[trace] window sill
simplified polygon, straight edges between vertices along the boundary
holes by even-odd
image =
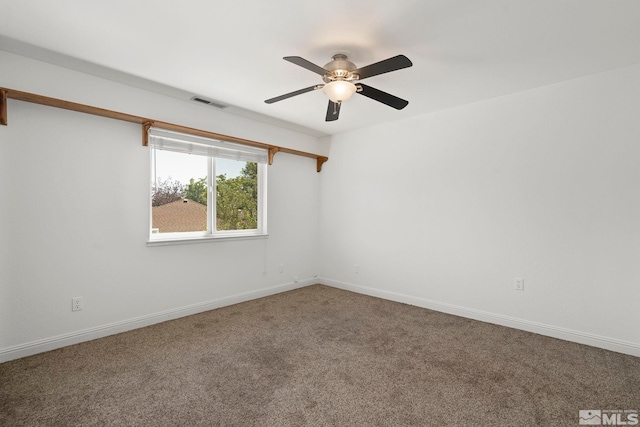
[[[268,234],[257,234],[253,235],[231,236],[209,236],[201,237],[179,238],[169,239],[147,240],[147,247],[157,246],[178,245],[189,244],[206,243],[228,241],[252,240],[257,239],[264,239],[268,238]]]

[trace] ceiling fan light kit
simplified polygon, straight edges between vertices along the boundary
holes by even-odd
[[[326,121],[334,121],[338,119],[341,104],[350,99],[353,94],[357,93],[399,110],[407,106],[408,101],[369,86],[357,83],[366,78],[413,66],[411,61],[405,55],[399,55],[358,69],[353,62],[349,61],[345,54],[335,54],[330,62],[321,67],[308,61],[296,55],[282,58],[315,73],[320,75],[325,83],[312,86],[269,99],[264,102],[269,104],[311,91],[322,89],[329,99]]]
[[[325,84],[323,88],[323,92],[327,95],[330,100],[335,103],[340,103],[349,100],[355,91],[356,93],[357,87],[353,83],[343,80],[338,80]]]

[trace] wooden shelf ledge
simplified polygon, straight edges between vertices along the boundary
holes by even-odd
[[[268,149],[268,164],[272,165],[274,154],[281,152],[316,159],[317,172],[321,171],[322,165],[327,161],[328,157],[306,152],[235,137],[155,120],[143,117],[115,111],[44,96],[0,87],[0,125],[8,125],[7,99],[11,99],[80,112],[138,124],[142,125],[142,146],[148,146],[148,131],[151,126],[163,129],[209,138],[222,140],[255,147]]]

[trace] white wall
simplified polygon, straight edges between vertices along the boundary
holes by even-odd
[[[268,195],[269,239],[148,247],[150,169],[149,150],[141,145],[140,125],[11,100],[8,104],[9,125],[0,127],[0,362],[36,352],[311,283],[317,272],[318,245],[319,177],[314,159],[278,153],[268,171]],[[155,94],[13,55],[0,52],[0,86],[62,98],[311,152],[320,146],[314,138]],[[84,311],[71,312],[71,297],[83,296],[85,305]],[[279,264],[284,264],[284,273],[279,272]]]
[[[323,169],[321,206],[322,274],[328,284],[634,354],[640,355],[640,70],[637,65],[420,117],[341,134],[332,139],[330,159]],[[524,293],[513,290],[514,277],[525,277]]]
[[[437,113],[321,139],[270,126],[0,51],[0,86],[27,91],[330,156],[321,173],[315,173],[315,160],[279,153],[269,171],[269,239],[147,248],[149,172],[148,150],[141,146],[139,125],[9,100],[9,126],[0,128],[0,362],[55,347],[315,282],[312,277],[321,273],[323,283],[617,350],[640,356],[640,286],[640,196],[638,191],[640,147],[640,66],[634,66]],[[71,313],[71,297],[84,296],[85,310]],[[525,277],[525,292],[513,291],[513,277]]]
[[[162,95],[35,60],[0,50],[0,87],[37,94],[153,119],[266,143],[321,155],[327,155],[328,145],[319,142],[318,138],[234,115],[187,100],[182,101]]]

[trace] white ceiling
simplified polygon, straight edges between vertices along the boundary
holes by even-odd
[[[326,0],[322,1],[284,0],[255,1],[169,0],[0,0],[0,48],[35,52],[54,63],[52,52],[69,67],[90,63],[103,70],[112,69],[134,77],[131,82],[153,81],[160,87],[169,87],[234,106],[228,110],[273,117],[304,128],[317,135],[330,134],[431,112],[633,64],[640,63],[640,0]],[[342,106],[338,122],[324,122],[328,100],[320,90],[268,105],[263,100],[322,82],[320,76],[283,60],[283,56],[300,56],[322,67],[337,52],[344,53],[360,67],[403,53],[413,61],[413,67],[366,79],[367,84],[410,101],[401,112],[357,94]]]

